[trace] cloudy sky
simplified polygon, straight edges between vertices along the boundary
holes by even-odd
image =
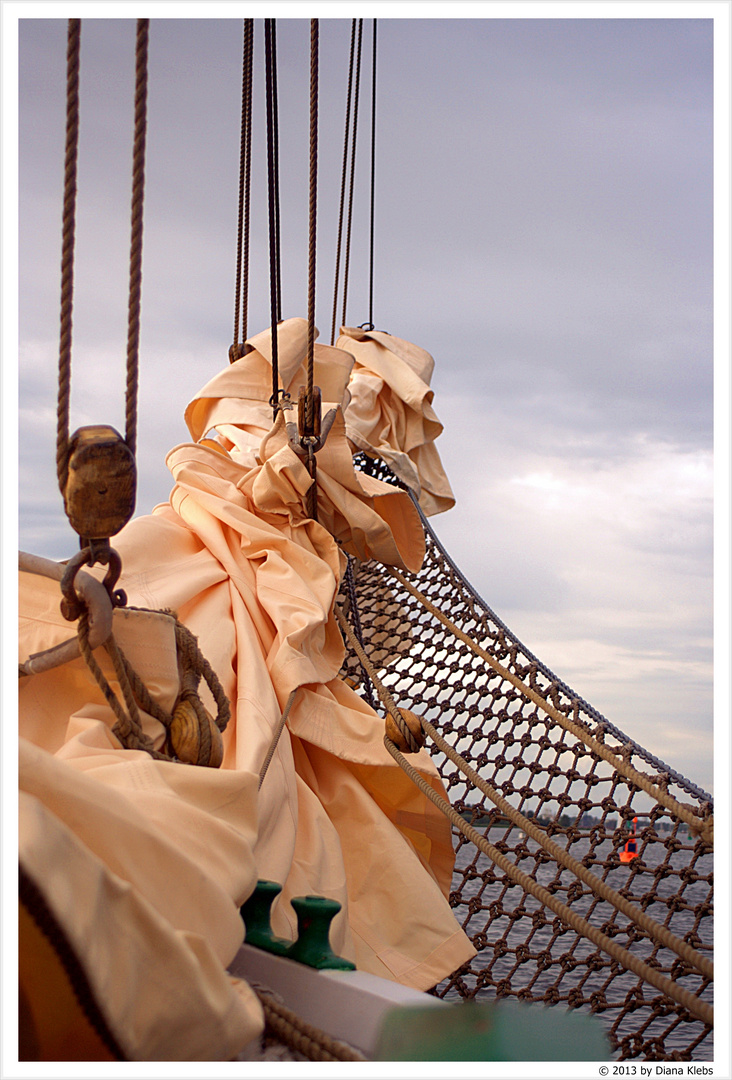
[[[702,3],[682,9],[693,17],[661,18],[595,18],[590,4],[570,5],[577,17],[494,18],[489,5],[467,5],[471,18],[379,18],[375,325],[426,348],[435,358],[435,409],[446,428],[438,446],[457,498],[456,509],[434,520],[436,532],[478,591],[533,652],[626,732],[707,790],[712,790],[713,412],[713,22]],[[239,146],[241,20],[163,17],[152,21],[142,314],[138,514],[167,499],[171,483],[164,454],[188,435],[181,415],[188,400],[225,364],[232,337]],[[19,5],[20,260],[19,305],[20,548],[56,558],[72,555],[77,542],[63,516],[54,465],[66,34],[63,18],[30,18],[34,4]],[[122,431],[135,26],[132,19],[85,18],[82,30],[80,149],[71,424],[109,422]],[[284,316],[307,314],[308,20],[282,18],[278,27]],[[320,152],[317,320],[322,341],[329,341],[350,18],[321,19]],[[269,326],[261,23],[256,24],[255,127],[250,333]],[[371,21],[365,20],[358,185],[348,323],[368,320],[366,202]]]

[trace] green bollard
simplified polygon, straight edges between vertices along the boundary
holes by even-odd
[[[349,961],[336,955],[331,949],[329,941],[329,931],[330,923],[341,907],[338,901],[318,896],[294,897],[291,902],[298,918],[298,938],[290,947],[286,954],[290,958],[315,969],[355,970],[355,965]]]
[[[277,955],[284,955],[292,944],[289,940],[276,937],[271,930],[270,915],[272,903],[283,888],[279,883],[266,880],[259,880],[254,891],[241,908],[240,912],[245,925],[245,943]]]

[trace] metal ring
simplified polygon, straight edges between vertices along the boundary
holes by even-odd
[[[74,585],[76,576],[81,566],[89,564],[91,555],[90,548],[86,546],[70,559],[61,580],[61,590],[63,597],[60,607],[62,615],[69,621],[76,621],[84,610],[84,606],[77,595]]]

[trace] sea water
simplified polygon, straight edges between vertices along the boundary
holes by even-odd
[[[480,852],[476,865],[479,877],[465,879],[460,872],[472,863],[476,851],[471,844],[464,844],[457,853],[453,889],[461,892],[464,905],[479,894],[483,883],[480,875],[492,866],[489,858]],[[686,1052],[689,1044],[689,1025],[682,1022],[664,1038],[665,1053]],[[517,865],[545,887],[556,877],[556,864],[548,863],[536,867],[530,858]],[[620,1001],[637,983],[637,975],[626,973],[615,977],[607,990],[608,1000]],[[685,885],[683,899],[692,909],[707,900],[709,882],[699,881]],[[674,913],[670,928],[681,939],[694,927],[694,910]],[[544,991],[557,980],[558,967],[553,965],[538,976],[531,989],[532,996],[540,1000]],[[530,931],[530,919],[524,918],[515,923],[506,936],[510,949],[524,943]],[[493,963],[493,982],[507,976],[516,964],[515,953],[510,953]],[[605,881],[616,890],[621,890],[629,878],[630,866],[622,865],[609,872]],[[585,1000],[608,979],[608,968],[598,972],[591,972],[582,989]],[[663,844],[649,845],[643,853],[644,863],[651,868],[664,860],[666,852]],[[549,941],[553,930],[549,925],[533,933],[529,948],[534,955]],[[674,875],[661,880],[657,886],[657,895],[672,897],[679,889],[680,879]],[[535,974],[537,965],[529,960],[523,982],[520,968],[511,978],[512,990],[520,990]],[[709,1035],[692,1054],[693,1061],[713,1060],[713,1039]],[[493,884],[484,888],[480,895],[481,905],[486,908],[503,890],[503,884]],[[578,862],[591,850],[588,836],[573,843],[570,852]],[[505,827],[488,829],[487,839],[494,845],[505,838],[515,842],[516,834],[512,829],[509,839]],[[482,929],[489,918],[488,910],[481,910],[465,928],[469,934]],[[671,867],[681,870],[690,863],[692,854],[688,849],[673,853]],[[589,916],[592,924],[599,927],[611,914],[611,907],[604,903]],[[701,920],[698,932],[704,944],[712,946],[712,918]],[[583,938],[573,953],[579,961],[597,951],[596,946]],[[645,938],[630,945],[632,952],[642,958],[650,955],[653,946]],[[705,877],[712,872],[713,855],[697,859],[694,870]],[[652,1032],[660,1036],[671,1024],[671,1017],[655,1020],[644,1038],[648,1038]],[[593,900],[592,896],[584,896],[570,907],[579,915],[585,915]],[[625,1015],[619,1033],[621,1037],[631,1032],[634,1018],[642,1016],[641,1011]],[[668,910],[664,904],[648,908],[648,914],[663,924]],[[612,845],[609,839],[594,847],[594,855],[601,860],[610,853]],[[618,1015],[616,1009],[596,1014],[610,1026]],[[540,902],[531,897],[522,901],[529,913],[540,908]],[[560,983],[560,992],[565,996],[571,985],[571,972]],[[521,842],[533,854],[540,846],[529,837]],[[645,880],[653,880],[644,876],[634,881],[634,892],[639,896]],[[454,912],[461,923],[467,913],[467,906],[460,905]],[[487,930],[487,963],[492,957],[490,923]],[[578,977],[587,975],[587,968],[580,963],[576,969]],[[502,920],[493,937],[502,937],[505,924]],[[481,955],[472,962],[473,971],[481,969]],[[701,996],[712,1003],[712,991],[709,987]],[[445,995],[449,999],[459,997],[455,989]],[[524,890],[512,889],[517,902]],[[649,987],[647,996],[656,995],[655,988]],[[701,1023],[695,1023],[695,1033],[701,1033]],[[546,910],[547,917],[553,921],[553,912]],[[509,852],[507,857],[514,862],[516,856]],[[504,910],[509,902],[503,897]],[[554,955],[561,951],[555,944]],[[626,944],[621,934],[618,942]]]

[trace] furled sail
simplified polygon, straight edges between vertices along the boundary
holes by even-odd
[[[27,775],[44,777],[25,791],[96,869],[96,888],[107,888],[107,878],[138,906],[148,905],[168,926],[166,949],[176,945],[203,997],[214,1000],[222,1055],[233,1050],[223,1020],[236,1015],[243,1046],[260,1023],[259,1006],[223,977],[244,935],[238,910],[259,876],[284,883],[272,928],[282,937],[295,937],[296,921],[289,899],[319,892],[343,904],[331,932],[333,948],[360,968],[423,990],[433,985],[469,959],[475,951],[455,920],[448,902],[454,856],[449,823],[393,762],[383,745],[383,720],[338,674],[346,653],[333,611],[348,553],[410,570],[421,566],[425,537],[409,494],[354,469],[342,414],[353,360],[342,349],[316,348],[316,369],[326,409],[335,413],[327,440],[318,454],[318,522],[306,516],[304,500],[312,480],[288,437],[286,408],[271,422],[268,332],[250,340],[248,353],[209,383],[186,410],[194,442],[175,447],[166,459],[176,482],[168,503],[133,521],[115,539],[130,607],[150,610],[128,613],[126,647],[166,709],[177,695],[175,652],[149,632],[134,644],[134,626],[171,608],[197,639],[231,702],[232,717],[224,734],[223,768],[197,768],[121,746],[113,732],[114,715],[81,660],[21,681],[21,723]],[[54,607],[55,582],[23,574],[21,656],[57,643],[64,621]],[[283,390],[299,386],[306,343],[303,320],[287,320],[278,329]],[[179,1056],[174,1039],[162,1048],[139,1016],[119,1037],[127,1057]],[[76,905],[61,909],[50,895],[47,900],[72,937],[93,941],[99,930],[93,918],[76,926]],[[291,692],[297,691],[259,791],[256,784]],[[414,760],[422,778],[441,792],[443,783],[425,751]],[[211,1057],[210,1034],[198,1044],[190,1030],[183,1057]],[[164,726],[149,715],[142,722],[158,751],[165,744]],[[116,949],[126,949],[124,934],[105,945],[104,970],[114,971]],[[158,660],[168,672],[168,683],[155,671]],[[127,1015],[128,1001],[108,1022]],[[36,861],[28,873],[41,875]]]

